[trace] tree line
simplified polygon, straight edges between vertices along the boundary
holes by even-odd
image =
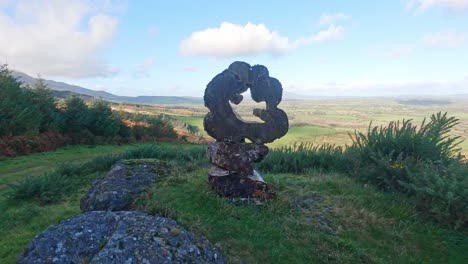
[[[112,111],[110,104],[102,99],[97,99],[88,104],[83,99],[76,95],[70,97],[60,104],[43,80],[39,78],[33,86],[24,85],[11,74],[6,65],[0,65],[0,157],[5,157],[50,150],[66,144],[88,144],[121,143],[152,140],[163,138],[176,138],[177,136],[171,124],[166,120],[153,116]]]

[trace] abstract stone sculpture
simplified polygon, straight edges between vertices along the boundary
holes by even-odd
[[[272,189],[253,168],[252,163],[261,161],[268,154],[268,149],[263,143],[269,143],[285,135],[288,130],[288,118],[284,111],[277,107],[282,98],[282,86],[278,80],[269,76],[268,70],[265,66],[259,65],[251,66],[244,62],[236,61],[221,73],[215,76],[207,86],[204,97],[205,105],[210,111],[204,118],[204,127],[208,134],[217,140],[209,145],[208,150],[209,161],[214,165],[209,172],[209,182],[214,190],[222,196],[233,197],[271,198],[275,195]],[[230,103],[239,104],[243,99],[242,93],[250,89],[252,99],[256,102],[266,102],[266,109],[254,109],[252,114],[260,118],[264,122],[245,122],[232,108]],[[249,140],[253,143],[245,143],[245,139]]]

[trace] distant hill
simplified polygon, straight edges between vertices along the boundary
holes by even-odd
[[[96,98],[102,97],[105,100],[113,102],[121,103],[121,102],[137,104],[198,104],[202,104],[203,102],[202,98],[190,97],[168,96],[138,96],[134,97],[128,96],[120,96],[116,95],[103,91],[97,91],[74,85],[68,84],[63,82],[59,82],[51,80],[44,80],[48,87],[53,90],[60,91],[65,91],[72,92],[77,94],[84,95]],[[36,82],[36,78],[30,76],[24,73],[17,71],[12,71],[13,76],[22,82],[27,85],[32,85]],[[62,93],[57,97],[66,96],[66,94]]]
[[[410,100],[401,100],[397,101],[401,104],[410,105],[444,105],[451,104],[451,102],[447,100],[442,100],[424,99],[412,99]]]

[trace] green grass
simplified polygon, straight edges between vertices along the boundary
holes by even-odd
[[[151,213],[161,214],[175,218],[179,223],[197,233],[205,236],[225,253],[230,263],[314,263],[462,263],[468,248],[466,237],[461,234],[441,229],[434,225],[420,221],[416,216],[411,202],[397,194],[382,193],[370,187],[365,187],[348,178],[335,174],[287,175],[265,175],[266,180],[274,184],[278,192],[278,197],[262,206],[250,205],[240,205],[228,199],[219,198],[206,188],[206,169],[201,169],[188,174],[183,174],[163,179],[136,203],[136,208]],[[332,234],[320,227],[320,221],[326,221],[331,226]],[[318,201],[314,204],[306,203],[311,199]]]
[[[186,116],[174,115],[171,117],[173,117],[188,124],[196,127],[201,130],[203,130],[203,117],[193,116]]]
[[[122,153],[127,150],[136,148],[146,144],[131,144],[122,146],[110,145],[97,146],[89,145],[83,145],[67,146],[50,152],[38,153],[26,156],[17,157],[12,159],[0,160],[0,194],[6,189],[6,185],[19,180],[27,176],[33,176],[41,174],[50,170],[55,167],[72,162],[84,162],[99,156],[117,154]]]
[[[415,202],[401,194],[380,192],[373,187],[361,184],[352,179],[336,173],[322,173],[311,170],[298,175],[288,174],[264,174],[265,179],[277,189],[277,198],[260,206],[218,197],[209,188],[206,183],[208,164],[205,157],[205,145],[160,144],[154,147],[148,144],[142,146],[98,146],[91,150],[81,147],[63,149],[59,150],[60,155],[54,152],[2,161],[10,166],[2,166],[3,176],[14,182],[28,175],[27,164],[36,164],[34,157],[42,159],[43,172],[49,172],[60,164],[70,162],[79,148],[84,148],[82,158],[73,160],[72,164],[88,163],[84,166],[78,166],[81,178],[87,179],[74,190],[70,190],[58,201],[46,204],[38,200],[14,200],[4,197],[0,198],[0,263],[14,263],[30,240],[49,226],[79,213],[79,200],[86,190],[89,182],[99,174],[90,167],[104,169],[98,166],[105,158],[95,159],[100,154],[119,153],[128,158],[137,158],[141,157],[169,159],[173,168],[170,176],[159,178],[157,183],[134,203],[134,208],[153,214],[157,213],[174,218],[183,226],[207,238],[222,250],[230,263],[339,263],[463,263],[468,257],[468,235],[459,231],[450,231],[419,217],[415,208]],[[16,172],[13,166],[18,169],[23,172]]]
[[[294,126],[289,128],[288,133],[283,137],[267,145],[273,147],[278,147],[287,145],[291,145],[295,143],[310,141],[312,141],[319,136],[336,134],[339,132],[332,128],[327,128],[312,126]]]

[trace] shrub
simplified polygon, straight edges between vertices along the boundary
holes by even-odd
[[[468,228],[468,163],[460,163],[454,160],[447,165],[432,162],[420,163],[411,171],[408,171],[408,182],[398,182],[407,189],[408,194],[415,197],[419,211],[441,223],[458,228]]]
[[[390,122],[388,126],[373,127],[369,126],[367,133],[356,132],[351,136],[353,143],[346,151],[346,155],[352,160],[354,169],[353,174],[362,180],[370,182],[385,190],[399,190],[403,187],[398,183],[408,181],[408,176],[406,171],[420,163],[433,162],[437,162],[446,165],[454,159],[459,159],[459,148],[457,147],[460,143],[459,137],[452,137],[448,134],[453,127],[458,124],[458,119],[451,117],[447,117],[447,113],[439,113],[432,116],[427,124],[424,120],[420,126],[413,125],[411,120],[404,120],[401,122]]]
[[[272,149],[265,159],[265,160],[257,164],[256,166],[259,170],[274,173],[302,173],[311,169],[319,169],[327,171],[339,171],[343,170],[343,148],[332,145],[324,145],[318,146],[308,143],[300,143],[302,144],[291,146],[284,146],[278,149]]]

